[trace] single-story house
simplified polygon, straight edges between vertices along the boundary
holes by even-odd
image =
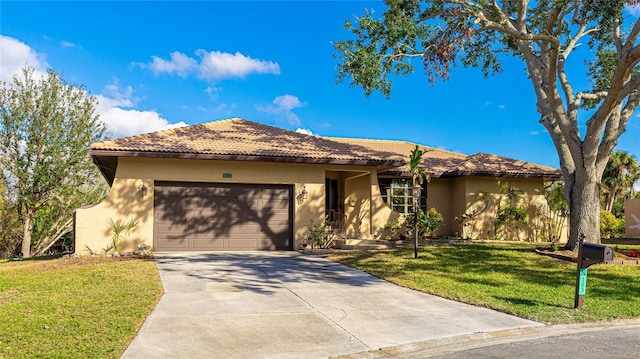
[[[137,224],[120,246],[122,251],[133,251],[138,244],[147,244],[155,251],[264,250],[297,250],[312,223],[322,223],[327,217],[341,224],[345,238],[370,238],[389,221],[411,211],[411,177],[406,171],[407,158],[416,145],[403,141],[319,137],[299,133],[238,118],[234,118],[91,144],[91,156],[111,187],[108,197],[100,204],[77,209],[75,216],[75,247],[77,253],[100,252],[112,241],[108,222],[136,220]],[[540,192],[545,181],[559,179],[561,174],[556,169],[488,154],[467,155],[421,146],[425,152],[422,165],[430,172],[431,180],[423,184],[421,206],[425,209],[434,207],[443,215],[445,222],[438,234],[481,237],[492,235],[491,206],[495,207],[499,181],[506,182],[527,194],[529,201],[545,202]]]

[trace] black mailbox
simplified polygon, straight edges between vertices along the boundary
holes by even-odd
[[[582,258],[582,263],[581,267],[586,268],[593,264],[604,262],[608,263],[613,262],[613,250],[611,247],[600,245],[588,243],[584,243],[582,246],[581,256]]]

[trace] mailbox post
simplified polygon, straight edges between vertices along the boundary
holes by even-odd
[[[579,243],[577,263],[577,269],[575,295],[574,309],[582,309],[587,282],[587,268],[593,264],[605,262],[609,263],[613,261],[613,249],[610,247],[588,243],[584,243],[584,234],[580,234],[579,239]]]

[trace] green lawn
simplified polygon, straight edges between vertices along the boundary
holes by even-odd
[[[332,254],[329,259],[354,267],[391,282],[438,296],[493,309],[550,324],[594,321],[611,319],[640,317],[640,266],[595,264],[588,269],[587,290],[583,310],[573,310],[577,264],[537,254],[533,251],[535,244],[485,244],[428,245],[420,248],[418,260],[413,258],[413,248],[402,248],[365,252],[342,252]]]
[[[30,260],[0,263],[0,358],[30,358],[35,357],[58,358],[116,358],[120,357],[162,295],[162,287],[154,261],[149,259],[89,258],[71,259]]]

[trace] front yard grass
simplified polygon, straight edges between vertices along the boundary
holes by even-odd
[[[120,357],[162,295],[162,286],[153,259],[88,257],[82,258],[39,260],[30,260],[0,263],[0,358],[30,358],[34,357],[59,358],[116,358]]]
[[[594,265],[588,268],[587,292],[582,310],[573,309],[577,264],[537,254],[533,251],[535,244],[474,244],[469,244],[429,245],[420,247],[418,260],[413,258],[413,248],[401,248],[364,252],[337,252],[330,255],[330,259],[361,270],[399,285],[454,300],[488,308],[549,324],[581,322],[640,317],[640,267],[632,265],[614,265],[604,264]]]

